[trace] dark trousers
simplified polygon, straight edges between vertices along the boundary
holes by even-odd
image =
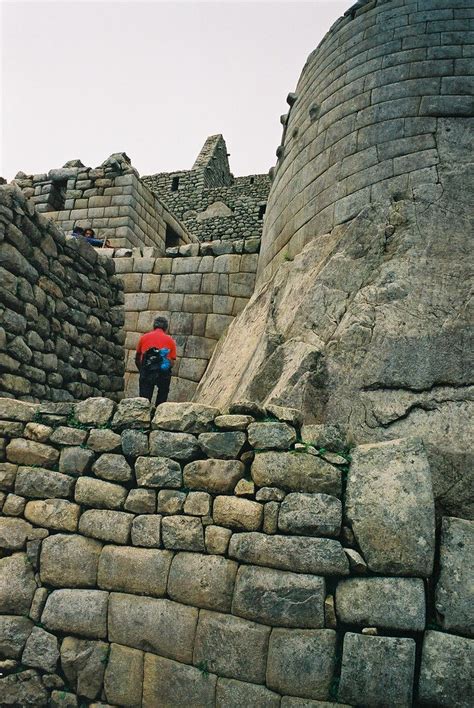
[[[157,406],[167,401],[171,380],[171,373],[166,374],[159,374],[158,376],[146,377],[140,374],[139,383],[139,396],[147,398],[151,403],[155,386],[157,387],[156,407]]]

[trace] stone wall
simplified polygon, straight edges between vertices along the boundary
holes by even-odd
[[[125,399],[117,405],[106,399],[93,399],[76,404],[36,405],[0,399],[4,462],[0,462],[0,547],[0,646],[1,664],[0,693],[3,705],[74,706],[96,702],[122,706],[266,706],[293,708],[334,701],[344,705],[471,706],[473,654],[472,591],[467,581],[472,568],[473,523],[445,517],[438,538],[439,560],[433,570],[435,551],[434,507],[429,467],[421,441],[410,439],[357,447],[349,454],[337,428],[328,426],[300,426],[302,416],[296,410],[237,403],[226,414],[198,404],[163,404],[153,416],[145,399]]]
[[[108,239],[113,247],[155,247],[158,256],[164,253],[171,230],[174,239],[182,243],[188,243],[192,240],[186,229],[142,182],[125,153],[113,154],[98,168],[85,167],[79,160],[70,161],[64,168],[51,170],[46,174],[29,175],[19,172],[14,181],[33,202],[38,210],[57,223],[58,227],[68,234],[75,226],[92,227],[99,238]]]
[[[67,240],[54,224],[36,211],[31,201],[15,186],[5,185],[0,188],[0,396],[14,396],[20,399],[64,401],[101,394],[116,398],[123,390],[124,355],[123,342],[123,294],[121,282],[115,277],[113,261],[100,255],[84,241]]]
[[[221,135],[209,137],[190,171],[180,171],[169,173],[161,173],[143,177],[144,182],[173,212],[185,225],[191,234],[201,241],[248,238],[261,236],[263,221],[270,184],[268,175],[253,175],[236,178],[230,173],[225,143]]]
[[[135,352],[140,335],[151,330],[156,315],[166,316],[170,325],[169,332],[176,339],[178,356],[173,372],[170,400],[175,401],[191,400],[219,339],[232,321],[245,307],[253,293],[257,268],[259,239],[250,239],[223,243],[218,241],[200,244],[191,244],[167,250],[167,256],[162,258],[136,257],[131,251],[128,257],[114,257],[115,269],[123,284],[125,295],[125,339],[126,359],[125,390],[127,395],[138,395],[138,374],[135,364]]]
[[[294,257],[310,240],[355,216],[365,205],[389,198],[409,197],[423,185],[441,185],[438,167],[440,162],[439,143],[444,134],[439,119],[455,118],[460,122],[474,115],[472,92],[473,62],[472,0],[361,0],[336,23],[307,61],[294,94],[289,95],[290,113],[282,118],[285,126],[267,209],[259,274],[271,274],[286,257]]]

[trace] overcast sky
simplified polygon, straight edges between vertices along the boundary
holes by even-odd
[[[190,168],[207,135],[222,133],[226,139],[232,171],[236,176],[266,172],[275,162],[275,151],[281,138],[280,114],[287,112],[286,94],[294,89],[308,54],[314,49],[331,25],[352,4],[350,0],[313,0],[306,2],[242,1],[196,2],[181,1],[118,2],[114,0],[70,2],[0,0],[2,45],[1,64],[2,117],[0,174],[11,180],[19,169],[27,173],[45,172],[77,157],[87,166],[97,166],[113,152],[126,151],[141,175]]]

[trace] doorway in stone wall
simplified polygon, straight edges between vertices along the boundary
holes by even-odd
[[[165,244],[166,248],[179,246],[179,236],[177,232],[167,223],[166,229],[165,240]]]

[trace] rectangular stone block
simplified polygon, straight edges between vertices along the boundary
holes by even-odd
[[[245,273],[232,273],[229,277],[229,296],[250,298],[253,294],[255,285],[255,275],[252,273]]]
[[[160,550],[130,547],[105,546],[101,554],[98,569],[98,576],[97,583],[99,588],[103,589],[129,593],[150,595],[156,597],[160,597],[166,594],[166,585],[172,557],[172,553]]]
[[[291,492],[316,493],[323,493],[334,496],[339,497],[341,493],[341,472],[333,466],[322,459],[305,453],[285,452],[261,452],[255,456],[251,469],[252,478],[256,485],[260,487],[268,486],[282,488]]]
[[[136,293],[125,293],[125,297],[124,308],[125,311],[136,311],[141,312],[148,309],[149,297],[149,293],[134,292]]]
[[[347,575],[349,571],[348,562],[342,547],[338,541],[332,539],[320,538],[316,539],[305,537],[270,536],[262,533],[251,532],[233,534],[229,546],[229,556],[243,562],[268,567],[318,575]]]
[[[180,293],[199,293],[203,276],[200,274],[182,274],[176,276],[175,283],[175,292]]]
[[[32,467],[27,467],[19,466],[17,472],[15,482],[15,494],[29,498],[36,498],[43,499],[63,497],[67,498],[71,497],[74,487],[74,478],[55,471]]]
[[[216,344],[216,340],[203,337],[193,336],[188,336],[185,346],[184,355],[189,358],[193,358],[210,359],[214,350]]]
[[[215,295],[213,297],[212,312],[218,314],[231,315],[233,311],[234,298],[229,296],[223,296]]]
[[[143,487],[162,488],[174,488],[179,489],[182,485],[182,474],[180,464],[172,459],[164,457],[138,457],[135,466],[135,471],[138,485]]]
[[[325,584],[324,578],[312,575],[292,573],[271,569],[241,565],[237,575],[232,610],[233,614],[258,622],[274,626],[308,628],[323,628],[325,620],[324,614]]]
[[[107,637],[107,608],[109,593],[98,590],[70,589],[55,590],[49,595],[41,617],[42,624],[48,629],[54,632],[61,632],[67,634],[75,634],[96,639],[103,639]]]
[[[159,292],[160,286],[160,275],[153,274],[149,273],[145,273],[142,277],[142,290],[145,292],[150,292],[155,293]]]
[[[164,547],[173,550],[196,551],[205,551],[204,538],[204,533],[202,523],[200,519],[192,517],[176,516],[168,516],[162,519],[162,536]]]
[[[194,295],[185,294],[184,297],[183,307],[185,312],[196,313],[204,313],[202,314],[212,313],[213,309],[213,299],[211,294],[192,294]]]
[[[237,254],[225,254],[216,257],[214,263],[214,273],[238,273],[240,269],[241,256]]]
[[[319,700],[328,700],[335,667],[336,632],[330,629],[310,630],[288,629],[274,629],[271,634],[268,653],[268,661],[266,677],[266,683],[269,688],[284,694]]]
[[[415,643],[413,639],[369,636],[347,632],[344,637],[341,677],[338,693],[338,699],[351,705],[363,704],[370,706],[380,705],[382,695],[384,705],[412,706],[413,685],[415,665]]]
[[[474,584],[472,580],[474,576],[474,521],[454,518],[444,517],[442,521],[440,552],[440,572],[436,590],[436,609],[440,618],[440,622],[444,629],[472,636],[474,635],[474,620],[472,610],[474,606]]]
[[[194,553],[177,553],[173,559],[168,579],[168,593],[171,599],[187,604],[202,608],[225,612],[230,611],[235,578],[237,571],[237,563],[217,556],[210,556]]]
[[[188,257],[176,258],[172,259],[172,272],[175,274],[184,274],[195,273],[200,272],[199,268],[201,261],[201,256],[192,256]]]
[[[228,615],[202,610],[199,615],[199,620],[196,635],[193,662],[195,666],[205,665],[209,671],[214,672],[221,676],[249,681],[255,683],[264,683],[270,628]]]
[[[169,706],[195,706],[201,708],[213,708],[215,704],[215,692],[217,677],[203,670],[151,654],[145,654],[145,661],[143,692],[143,708],[153,708]]]
[[[426,116],[447,117],[451,116],[462,117],[471,117],[474,113],[474,97],[465,95],[455,96],[444,95],[442,96],[431,96],[423,97],[421,101],[420,114]]]
[[[125,594],[111,593],[110,597],[108,618],[109,640],[116,643],[138,649],[150,650],[162,656],[186,663],[192,663],[193,643],[198,617],[198,610],[194,608],[163,599],[157,599]]]
[[[411,575],[425,577],[430,575],[433,567],[435,522],[433,493],[430,468],[422,442],[414,438],[359,446],[354,449],[348,479],[345,511],[366,562],[372,571],[392,575]]]
[[[97,572],[100,553],[102,549],[102,545],[99,541],[77,535],[61,534],[56,534],[45,538],[41,546],[40,575],[42,583],[56,587],[74,588],[79,587],[95,587],[97,579]]]
[[[261,527],[263,516],[263,506],[257,502],[246,499],[233,496],[217,496],[214,502],[213,509],[213,518],[216,524],[236,530],[253,531],[258,531]]]
[[[474,642],[468,638],[435,631],[427,631],[424,636],[419,683],[419,700],[423,705],[444,706],[458,706],[462,708],[471,708],[473,701],[474,671]]]
[[[222,314],[209,314],[207,318],[205,332],[205,336],[210,339],[219,340],[229,326],[233,322],[234,317]]]
[[[88,506],[109,509],[122,509],[127,495],[127,490],[120,485],[88,477],[82,477],[77,480],[75,491],[75,502]]]
[[[84,512],[81,516],[79,524],[79,530],[82,534],[108,542],[122,544],[126,544],[129,542],[131,527],[134,516],[128,513],[115,511],[91,509]]]
[[[104,688],[107,701],[113,705],[120,705],[135,708],[141,708],[142,703],[144,652],[115,644],[110,645],[110,651],[104,677]]]
[[[425,593],[423,581],[418,578],[387,578],[371,577],[369,578],[352,578],[339,582],[335,595],[337,615],[341,622],[362,627],[371,626],[414,632],[425,630]]]
[[[278,527],[280,531],[301,535],[318,536],[339,536],[342,519],[342,505],[340,500],[335,497],[325,494],[311,494],[291,493],[286,495],[281,504],[278,520]]]
[[[152,273],[155,265],[155,258],[149,258],[139,257],[133,259],[133,271],[141,273],[148,273],[148,274]]]

